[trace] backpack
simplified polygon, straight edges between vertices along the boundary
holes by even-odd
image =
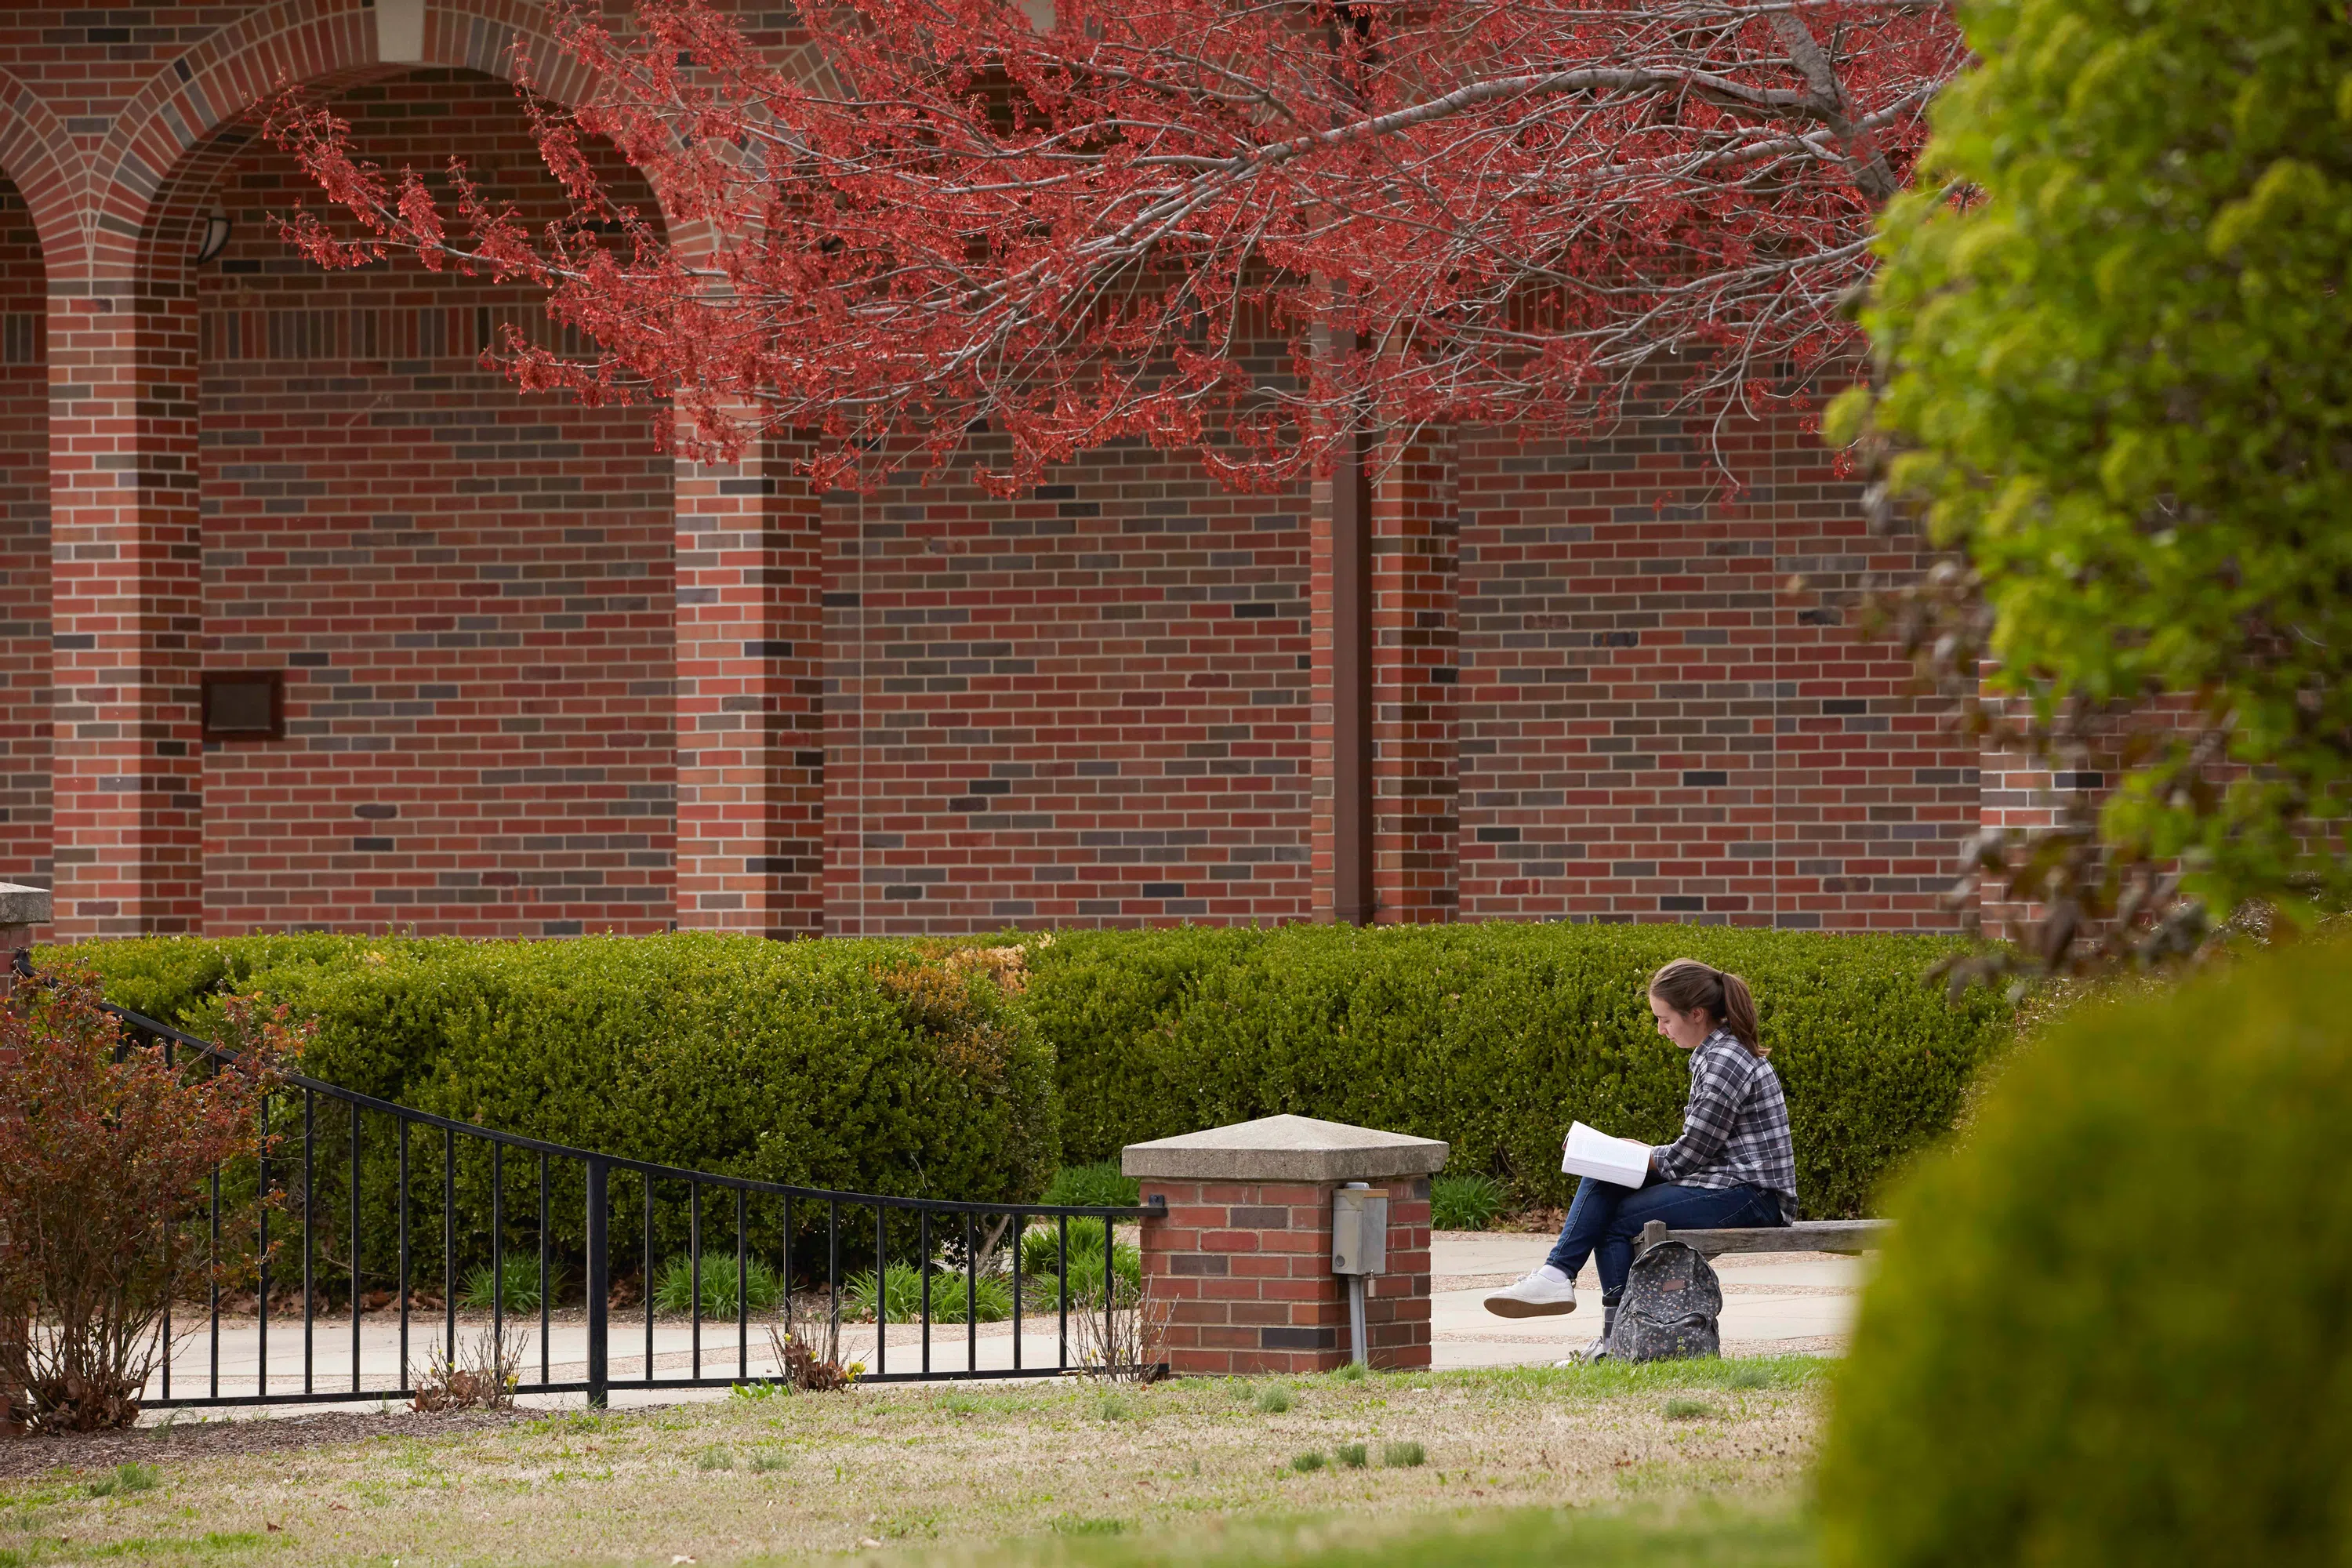
[[[1634,1363],[1674,1358],[1717,1356],[1720,1346],[1717,1319],[1723,1302],[1717,1276],[1704,1257],[1685,1243],[1669,1241],[1654,1246],[1633,1261],[1601,1353],[1612,1359]]]

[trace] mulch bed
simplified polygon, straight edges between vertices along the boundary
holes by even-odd
[[[196,1421],[185,1414],[169,1426],[148,1426],[105,1432],[0,1438],[0,1480],[23,1479],[61,1468],[79,1473],[103,1470],[127,1461],[160,1464],[248,1454],[286,1452],[385,1436],[441,1436],[471,1430],[495,1430],[548,1415],[546,1410],[466,1411],[425,1415],[404,1408],[383,1414],[371,1410],[338,1410],[295,1415]]]

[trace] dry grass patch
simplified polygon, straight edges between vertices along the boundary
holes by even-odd
[[[156,1444],[153,1488],[91,1496],[91,1474],[64,1470],[0,1488],[0,1568],[41,1568],[102,1558],[194,1562],[478,1563],[740,1562],[906,1544],[950,1547],[1048,1534],[1179,1533],[1203,1521],[1333,1513],[1360,1518],[1617,1500],[1633,1493],[1699,1488],[1774,1492],[1791,1484],[1810,1458],[1818,1405],[1819,1364],[1801,1358],[1781,1362],[1282,1379],[1288,1403],[1257,1397],[1274,1384],[1197,1381],[1109,1391],[1084,1383],[873,1388],[598,1415],[581,1411],[436,1436],[403,1434],[287,1452],[173,1458],[173,1444]],[[1671,1398],[1706,1398],[1708,1419],[1668,1419],[1664,1406]],[[1335,1461],[1302,1469],[1292,1461],[1311,1451]],[[1423,1463],[1389,1462],[1418,1444]]]

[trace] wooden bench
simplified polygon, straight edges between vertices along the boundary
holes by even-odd
[[[1802,1222],[1782,1226],[1671,1230],[1661,1221],[1649,1221],[1634,1245],[1637,1257],[1661,1242],[1671,1240],[1684,1243],[1708,1258],[1727,1253],[1821,1252],[1855,1255],[1881,1245],[1892,1222],[1876,1219]]]

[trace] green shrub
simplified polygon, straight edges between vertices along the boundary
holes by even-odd
[[[981,1322],[998,1322],[1012,1317],[1013,1299],[1009,1279],[1002,1275],[983,1274],[970,1279],[960,1270],[935,1270],[931,1277],[931,1321],[935,1323],[961,1323],[967,1321],[967,1284],[971,1286],[971,1316]],[[891,1323],[921,1322],[923,1274],[915,1265],[893,1263],[887,1268],[881,1288],[881,1307]],[[877,1311],[877,1282],[874,1271],[868,1270],[851,1276],[843,1286],[844,1314],[858,1321],[873,1321]]]
[[[706,1319],[731,1320],[737,1316],[737,1260],[731,1250],[722,1253],[705,1251],[701,1262],[701,1315]],[[656,1278],[655,1306],[662,1311],[684,1316],[691,1311],[695,1296],[693,1261],[690,1256],[670,1257]],[[771,1312],[782,1305],[786,1293],[780,1274],[761,1258],[747,1257],[743,1262],[744,1295],[751,1313]]]
[[[1302,1473],[1311,1473],[1324,1468],[1328,1460],[1325,1454],[1318,1450],[1300,1453],[1290,1460],[1290,1468],[1295,1471]]]
[[[1255,1402],[1257,1410],[1270,1414],[1282,1414],[1291,1410],[1294,1402],[1292,1393],[1283,1385],[1276,1384],[1267,1387],[1257,1394]]]
[[[1504,1173],[1520,1200],[1560,1204],[1570,1187],[1559,1167],[1560,1142],[1571,1119],[1655,1142],[1675,1135],[1688,1082],[1684,1057],[1657,1037],[1643,996],[1648,975],[1669,958],[1691,954],[1748,978],[1791,1106],[1801,1205],[1814,1217],[1860,1214],[1882,1176],[1950,1127],[1970,1069],[2006,1033],[2007,1005],[1979,990],[1954,1004],[1921,983],[1922,972],[1956,943],[1932,938],[1828,935],[1695,927],[1498,924],[1358,928],[1304,925],[1060,933],[1032,947],[1025,1003],[1055,1056],[1063,1100],[1062,1144],[1072,1160],[1107,1160],[1127,1143],[1287,1111],[1447,1140],[1457,1169]]]
[[[1418,1468],[1425,1462],[1425,1451],[1423,1444],[1416,1440],[1396,1440],[1385,1443],[1382,1447],[1382,1464],[1390,1468]]]
[[[1437,1229],[1474,1231],[1485,1230],[1507,1202],[1507,1194],[1502,1184],[1487,1175],[1468,1173],[1440,1174],[1431,1179],[1431,1226]]]
[[[541,1304],[539,1267],[535,1250],[526,1256],[508,1252],[501,1261],[504,1279],[502,1302],[505,1311],[536,1312]],[[459,1298],[460,1305],[468,1310],[488,1311],[499,1301],[493,1289],[498,1281],[490,1265],[485,1261],[467,1272]],[[563,1284],[562,1273],[551,1264],[549,1284],[551,1294],[560,1294]]]
[[[1899,1222],[1863,1303],[1851,1355],[1835,1373],[1833,1418],[1820,1471],[1827,1563],[1852,1568],[1999,1563],[2338,1563],[2352,1496],[2352,1342],[2345,1334],[2345,1303],[2352,1299],[2352,1191],[2336,1178],[2352,1115],[2352,952],[2317,945],[2159,994],[2089,1008],[2065,1020],[2002,1073],[1966,1142],[1929,1161],[1888,1205]]]
[[[1333,1450],[1339,1464],[1350,1468],[1364,1468],[1369,1463],[1368,1447],[1363,1442],[1341,1444]]]
[[[606,1152],[707,1171],[848,1191],[1007,1201],[1034,1198],[1058,1163],[1052,1060],[1022,1012],[985,965],[944,963],[918,943],[873,940],[798,942],[686,934],[528,942],[328,937],[147,940],[42,950],[43,964],[71,957],[98,970],[110,997],[207,1034],[223,988],[256,990],[320,1024],[302,1069],[318,1078],[457,1120]],[[393,1127],[363,1117],[362,1260],[371,1282],[389,1283],[397,1240]],[[491,1161],[479,1142],[458,1141],[458,1275],[487,1258]],[[412,1223],[436,1239],[416,1251],[418,1280],[436,1279],[443,1150],[437,1135],[411,1134]],[[585,1192],[579,1164],[558,1159],[549,1172],[553,1245],[578,1278]],[[536,1253],[537,1162],[517,1155],[504,1164],[509,1249]],[[643,1184],[625,1172],[612,1180],[615,1268],[634,1265]],[[656,1257],[685,1251],[688,1228],[685,1192],[656,1185]],[[347,1205],[341,1159],[320,1159],[317,1201],[327,1243]],[[747,1219],[758,1251],[781,1258],[781,1214],[772,1200],[755,1200]],[[732,1241],[732,1201],[705,1190],[704,1232]],[[316,1111],[324,1148],[338,1149],[350,1125],[339,1102],[320,1101]],[[796,1243],[824,1244],[824,1215],[811,1204],[796,1217]],[[871,1248],[870,1215],[844,1215],[845,1238]]]
[[[1024,1274],[1042,1276],[1059,1272],[1061,1257],[1061,1227],[1059,1220],[1031,1222],[1021,1237],[1022,1263]],[[1072,1215],[1067,1221],[1067,1249],[1073,1270],[1083,1273],[1087,1266],[1080,1261],[1082,1256],[1091,1256],[1093,1273],[1099,1275],[1107,1226],[1104,1221]]]
[[[1069,1295],[1072,1305],[1097,1303],[1102,1294],[1104,1228],[1102,1222],[1071,1218],[1068,1232]],[[1043,1300],[1043,1310],[1056,1307],[1055,1284],[1062,1261],[1057,1223],[1034,1225],[1024,1233],[1021,1243],[1024,1286],[1034,1286]],[[1119,1242],[1115,1245],[1111,1265],[1116,1287],[1139,1292],[1142,1284],[1140,1250],[1132,1243]]]
[[[1108,1160],[1088,1164],[1063,1165],[1039,1201],[1051,1205],[1089,1207],[1133,1206],[1140,1203],[1138,1180],[1122,1174],[1118,1161]]]

